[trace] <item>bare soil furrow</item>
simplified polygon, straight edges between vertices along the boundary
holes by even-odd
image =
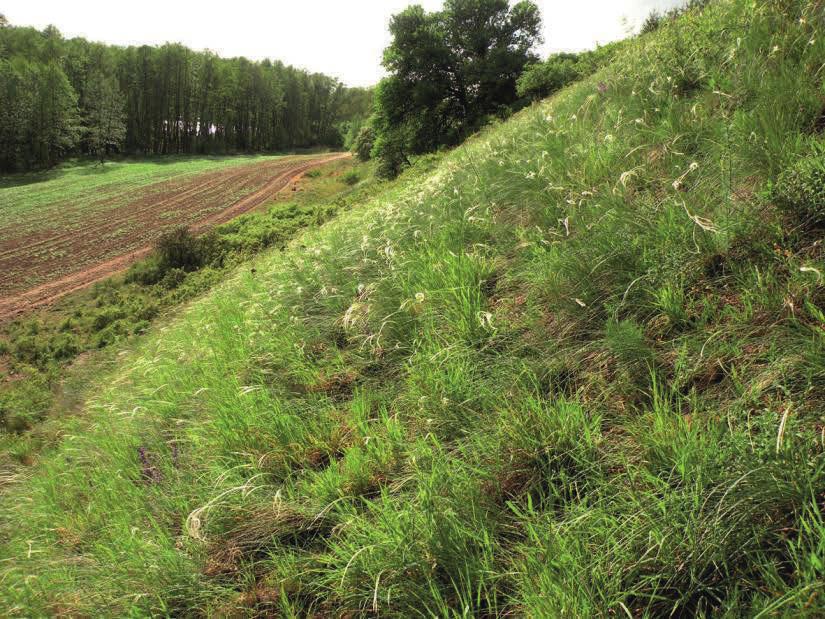
[[[198,232],[224,222],[263,204],[311,168],[348,155],[336,154],[308,158],[304,157],[241,166],[185,179],[171,179],[139,190],[131,197],[118,196],[110,199],[124,202],[109,210],[101,203],[90,209],[90,219],[67,230],[65,226],[44,232],[0,240],[0,294],[0,320],[6,320],[39,306],[50,304],[69,293],[79,290],[129,267],[132,263],[148,254],[155,239],[165,230],[178,225],[188,225]]]

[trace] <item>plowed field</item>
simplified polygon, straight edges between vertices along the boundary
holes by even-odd
[[[323,155],[282,157],[235,165],[209,172],[182,175],[136,187],[128,183],[107,185],[98,198],[93,195],[73,196],[63,200],[58,196],[42,207],[28,209],[21,214],[15,211],[15,204],[0,202],[0,320],[8,319],[31,308],[49,303],[71,292],[85,287],[128,267],[132,262],[148,253],[159,235],[175,226],[186,225],[198,231],[226,221],[266,202],[311,168],[348,154]]]

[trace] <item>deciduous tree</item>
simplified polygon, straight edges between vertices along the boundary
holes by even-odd
[[[517,99],[516,82],[525,65],[536,58],[531,50],[540,40],[541,19],[538,7],[532,2],[524,0],[511,7],[507,0],[447,0],[442,11],[429,13],[420,6],[412,6],[392,18],[390,25],[392,44],[385,50],[383,64],[391,75],[382,82],[376,93],[378,143],[384,133],[393,132],[393,137],[385,142],[398,145],[402,141],[403,149],[412,153],[429,151],[443,144],[453,144],[483,123],[486,117],[507,113]]]

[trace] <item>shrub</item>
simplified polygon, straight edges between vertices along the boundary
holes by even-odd
[[[517,84],[517,89],[519,97],[530,97],[536,99],[544,98],[580,78],[581,74],[578,67],[579,55],[574,53],[561,53],[550,57],[547,61],[529,66],[520,77]]]
[[[661,25],[663,18],[659,11],[654,9],[649,14],[643,23],[640,32],[642,34],[647,34],[658,30]]]
[[[351,170],[343,175],[342,180],[346,185],[353,186],[360,182],[360,176],[355,170]]]
[[[50,347],[51,356],[56,360],[64,360],[74,358],[80,351],[80,345],[76,336],[66,333],[61,333],[51,340]]]
[[[187,271],[193,271],[203,265],[203,253],[197,238],[185,227],[179,226],[161,235],[156,242],[155,251],[158,256],[164,272],[170,269],[178,268]]]
[[[168,290],[172,290],[178,287],[185,281],[187,274],[183,269],[177,268],[173,268],[168,270],[158,284],[163,288]]]
[[[798,219],[813,224],[825,224],[825,147],[815,147],[812,154],[797,161],[782,173],[772,189],[772,197],[777,207]]]
[[[141,304],[132,312],[133,318],[142,321],[150,321],[158,315],[160,310],[156,303],[150,301],[143,304]]]
[[[681,6],[675,7],[663,13],[655,9],[650,12],[641,27],[640,34],[646,34],[657,31],[665,22],[674,21],[689,11],[696,9],[700,10],[708,4],[709,0],[688,0]]]
[[[183,280],[182,274],[196,270],[208,264],[220,266],[229,248],[219,234],[213,230],[200,237],[195,237],[186,227],[179,227],[162,235],[156,242],[154,253],[147,258],[132,265],[126,275],[125,282],[146,285],[160,284],[163,288],[172,289],[178,286]]]
[[[371,153],[375,142],[375,130],[371,125],[363,126],[355,139],[353,150],[357,157],[362,161],[369,161],[371,157]]]
[[[230,250],[222,235],[213,229],[197,238],[197,252],[200,259],[200,264],[199,268],[209,265],[216,266],[223,266],[223,262]]]
[[[125,317],[125,312],[118,305],[113,307],[108,307],[97,312],[92,322],[92,329],[95,331],[100,331],[112,323]]]
[[[115,342],[128,335],[135,328],[130,324],[123,320],[117,320],[107,326],[96,334],[94,341],[94,345],[98,348],[103,348]]]
[[[405,137],[405,131],[397,129],[388,129],[378,136],[373,147],[373,155],[378,161],[378,165],[376,170],[376,174],[379,178],[386,179],[392,179],[398,176],[403,168],[411,164],[405,153],[406,142]]]
[[[43,342],[35,335],[25,335],[16,339],[14,346],[14,356],[21,361],[33,365],[42,365],[46,363],[50,357],[47,345]]]
[[[153,285],[157,283],[162,279],[164,274],[161,263],[157,255],[153,255],[132,265],[127,272],[125,279],[126,283],[137,283],[143,285]]]
[[[534,99],[544,98],[565,87],[592,74],[612,61],[619,50],[628,45],[629,40],[623,40],[604,45],[591,50],[580,53],[561,53],[550,56],[546,61],[529,66],[518,79],[517,89],[519,97],[528,97]]]

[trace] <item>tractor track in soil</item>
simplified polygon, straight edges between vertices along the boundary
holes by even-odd
[[[51,304],[68,294],[85,288],[125,269],[151,251],[153,241],[164,231],[179,225],[187,225],[194,231],[199,232],[228,221],[265,203],[312,168],[350,155],[336,154],[310,158],[292,159],[245,165],[186,178],[162,181],[135,191],[135,196],[117,207],[103,211],[93,208],[91,221],[73,221],[69,230],[66,226],[37,233],[0,240],[0,322],[9,320],[35,308]],[[24,278],[34,284],[27,288],[16,283]]]

